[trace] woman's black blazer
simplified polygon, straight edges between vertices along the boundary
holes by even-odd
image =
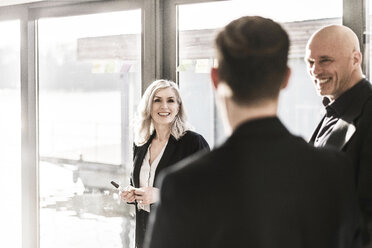
[[[199,134],[192,131],[187,131],[178,141],[171,135],[169,139],[166,147],[155,172],[154,181],[154,187],[156,187],[156,181],[160,171],[166,168],[175,164],[181,160],[199,151],[204,150],[210,151],[209,146],[205,139]],[[151,142],[155,135],[155,132],[150,138],[147,143],[141,146],[134,146],[134,158],[133,169],[131,179],[131,185],[137,188],[141,187],[140,186],[139,181],[139,176],[141,167],[149,146]],[[136,202],[135,204],[136,216],[136,236],[135,238],[136,248],[142,248],[143,243],[147,227],[148,217],[148,213],[143,211],[138,211]],[[153,204],[151,204],[149,209],[152,209]]]
[[[168,142],[161,159],[155,172],[154,184],[158,175],[161,170],[172,165],[189,156],[201,150],[210,150],[209,146],[205,139],[199,134],[195,132],[191,131],[187,131],[178,141],[171,135]],[[155,132],[150,138],[147,143],[141,146],[134,146],[134,151],[133,170],[132,174],[131,181],[132,186],[139,188],[139,177],[140,169],[149,146],[152,140],[155,135]]]

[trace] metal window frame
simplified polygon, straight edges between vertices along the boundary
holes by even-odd
[[[25,5],[0,7],[0,21],[20,20],[20,73],[21,117],[21,196],[21,217],[22,247],[37,247],[38,243],[38,184],[37,182],[38,178],[37,161],[38,157],[37,132],[37,90],[35,82],[36,75],[35,72],[35,56],[34,37],[35,39],[34,26],[29,21],[28,11]]]
[[[369,26],[368,15],[369,9],[368,11],[369,0],[343,0],[343,16],[342,21],[343,25],[347,26],[353,30],[356,34],[359,40],[360,44],[361,51],[363,55],[363,60],[362,67],[364,74],[368,77],[370,76],[369,65],[370,61],[369,54],[369,46],[370,48],[369,39]]]

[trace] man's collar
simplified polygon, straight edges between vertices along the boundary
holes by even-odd
[[[365,80],[363,77],[363,79],[359,81],[359,82],[342,94],[336,99],[332,101],[327,97],[323,97],[323,105],[326,107],[327,115],[334,116],[338,117],[344,114],[346,110],[351,104],[354,100],[354,99],[360,95],[361,95],[361,91],[363,91],[363,83]]]

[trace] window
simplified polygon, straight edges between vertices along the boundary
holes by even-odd
[[[0,161],[0,166],[2,173],[0,173],[0,193],[2,200],[0,215],[1,221],[0,225],[1,241],[2,246],[9,246],[17,248],[21,248],[21,241],[19,238],[21,234],[21,135],[20,72],[20,21],[6,21],[0,23],[0,31],[1,35],[0,44],[0,73],[1,77],[0,86],[0,114],[1,118],[0,125],[0,148],[1,152]]]
[[[157,78],[177,79],[182,92],[190,122],[204,135],[212,147],[225,137],[215,106],[210,80],[209,71],[215,60],[213,40],[218,30],[230,21],[243,15],[264,15],[282,23],[290,35],[292,43],[289,62],[292,69],[292,76],[289,86],[280,97],[279,116],[292,132],[308,139],[321,115],[321,100],[316,94],[308,75],[303,61],[304,47],[311,33],[322,26],[343,21],[355,31],[361,31],[362,6],[369,1],[356,0],[303,1],[291,0],[276,1],[272,0],[255,1],[233,0],[229,1],[185,0],[145,1],[134,0],[96,1],[77,0],[73,1],[38,1],[34,3],[10,6],[14,1],[0,5],[0,32],[4,34],[0,40],[0,130],[1,164],[0,187],[2,198],[0,232],[4,234],[0,242],[4,246],[20,248],[23,242],[33,248],[38,246],[38,228],[40,224],[40,247],[133,247],[133,208],[121,202],[109,182],[113,179],[126,185],[132,165],[132,116],[141,95],[141,89]],[[40,209],[35,205],[37,196]],[[40,223],[37,217],[38,209],[40,213]],[[39,133],[37,127],[35,121],[39,121]],[[36,90],[40,95],[35,98]],[[34,110],[38,102],[38,111]],[[21,105],[23,112],[21,123]],[[37,164],[35,157],[40,159]]]
[[[40,248],[55,247],[128,247],[133,241],[133,229],[134,221],[129,212],[134,210],[119,199],[118,192],[114,191],[110,181],[114,180],[127,184],[132,163],[132,116],[140,97],[141,87],[141,9],[135,10],[56,18],[43,18],[38,20],[39,62],[39,126],[40,160],[39,164],[40,178]]]
[[[275,1],[269,0],[252,2],[236,0],[225,1],[178,5],[178,44],[179,44],[177,69],[180,87],[189,116],[190,121],[200,133],[204,135],[211,146],[221,141],[224,136],[214,103],[209,73],[215,60],[214,47],[214,38],[219,29],[233,20],[244,15],[261,15],[282,23],[289,34],[291,40],[290,57],[289,64],[292,70],[292,76],[288,88],[281,94],[278,114],[281,119],[292,132],[308,139],[321,117],[321,99],[317,96],[314,88],[306,71],[306,67],[303,59],[306,43],[311,34],[320,27],[331,24],[341,24],[342,0],[304,2],[291,0],[281,1]],[[319,6],[323,6],[313,10],[313,6]],[[296,11],[276,11],[279,9]]]

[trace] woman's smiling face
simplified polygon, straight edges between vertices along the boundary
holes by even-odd
[[[178,100],[176,95],[173,89],[169,87],[167,88],[161,89],[157,91],[154,95],[153,102],[152,101],[151,115],[152,119],[155,125],[171,125],[176,115],[178,114],[179,108]]]

